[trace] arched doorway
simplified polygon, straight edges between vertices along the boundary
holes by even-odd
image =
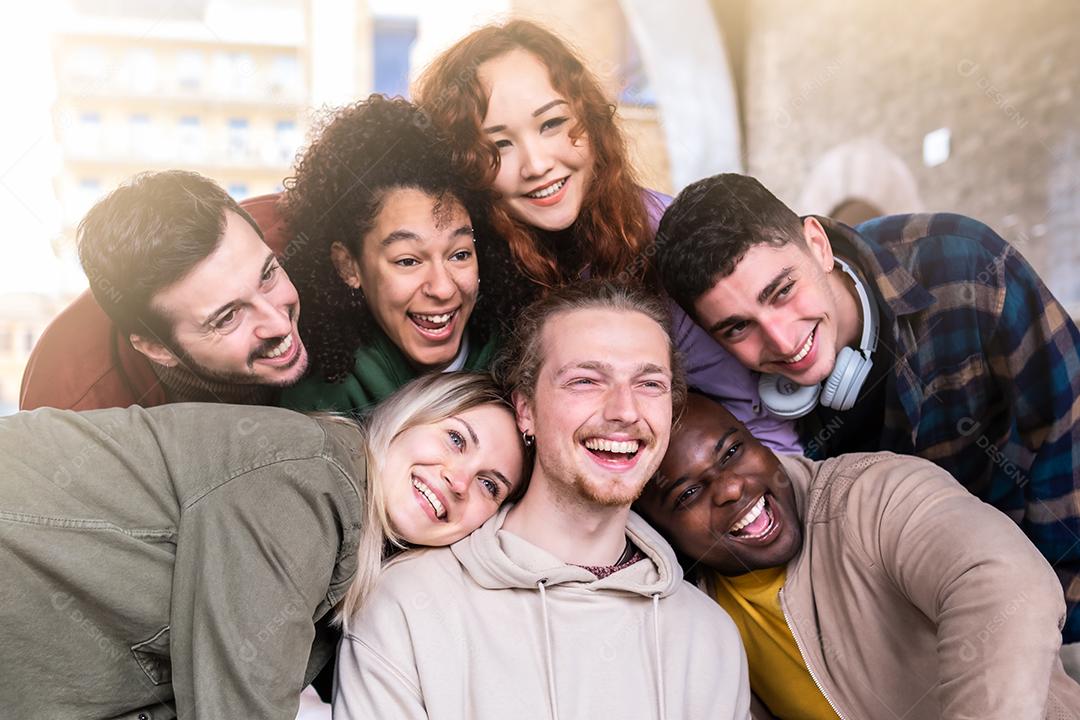
[[[873,139],[860,139],[836,146],[822,155],[812,168],[795,210],[801,214],[824,214],[835,218],[838,211],[846,217],[867,219],[885,214],[916,212],[922,211],[923,206],[914,177],[903,161],[883,144]],[[847,224],[857,224],[837,217]]]

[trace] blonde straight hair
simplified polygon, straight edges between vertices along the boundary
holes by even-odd
[[[490,375],[478,373],[452,372],[424,375],[406,384],[377,406],[362,424],[362,451],[366,459],[367,478],[365,494],[364,520],[357,552],[357,572],[339,607],[335,621],[342,625],[355,615],[376,585],[383,560],[396,551],[406,547],[405,543],[390,525],[384,492],[383,463],[392,443],[404,432],[414,427],[436,423],[478,406],[489,404],[502,405],[512,412],[512,408]]]

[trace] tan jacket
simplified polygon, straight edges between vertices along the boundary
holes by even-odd
[[[970,494],[947,473],[928,461],[886,453],[859,453],[816,462],[800,457],[780,457],[793,483],[804,533],[803,548],[789,564],[780,598],[783,611],[812,676],[839,715],[847,720],[880,718],[1012,720],[1080,718],[1080,687],[1065,675],[1058,655],[1065,608],[1061,587],[1048,564],[1012,520]]]

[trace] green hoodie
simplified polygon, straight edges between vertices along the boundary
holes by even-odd
[[[355,574],[365,476],[355,427],[277,408],[210,404],[172,404],[148,409],[133,406],[80,413],[45,408],[0,419],[0,715],[6,718],[295,718],[301,692],[333,652],[335,637],[326,622]]]
[[[282,407],[305,411],[361,412],[370,408],[419,375],[401,350],[380,330],[370,343],[359,348],[354,355],[354,367],[341,382],[329,382],[316,372],[307,376],[297,384],[282,391],[278,403]],[[462,371],[487,371],[497,349],[497,341],[493,339],[482,345],[470,345]]]

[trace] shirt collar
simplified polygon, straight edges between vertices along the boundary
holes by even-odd
[[[868,239],[852,228],[832,219],[821,216],[812,216],[820,222],[825,229],[834,253],[856,263],[872,284],[878,298],[883,304],[882,310],[894,317],[920,312],[934,304],[935,298],[926,288],[919,283],[891,252],[881,245]]]
[[[469,352],[469,340],[467,329],[462,335],[458,353],[448,366],[442,372],[451,372],[463,370],[466,364]]]

